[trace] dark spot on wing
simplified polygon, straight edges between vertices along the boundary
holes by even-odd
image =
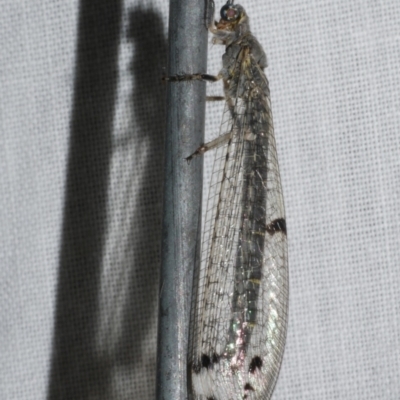
[[[286,235],[287,234],[286,227],[286,222],[284,218],[280,218],[273,221],[268,225],[266,226],[266,230],[270,235],[274,235],[277,232],[281,232],[285,234]]]
[[[244,387],[244,390],[249,391],[255,391],[255,390],[250,383],[246,383]]]
[[[205,368],[208,369],[212,368],[214,363],[215,364],[220,361],[220,357],[218,354],[214,353],[211,357],[203,353],[199,361],[193,363],[191,367],[192,371],[197,374],[200,373],[201,368]]]
[[[191,367],[191,369],[195,374],[199,374],[201,370],[201,364],[198,362],[193,362],[190,367]]]
[[[256,368],[261,369],[262,365],[262,361],[260,357],[256,356],[257,357],[254,357],[250,363],[249,370],[250,373],[254,373],[256,369]]]
[[[219,362],[220,358],[218,354],[214,353],[212,356],[212,361],[214,364]]]
[[[211,364],[211,360],[209,356],[205,354],[202,354],[201,359],[201,367],[205,367],[207,369],[209,368]]]

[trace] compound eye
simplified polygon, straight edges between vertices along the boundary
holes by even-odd
[[[228,2],[226,5],[221,8],[221,13],[220,11],[221,17],[222,19],[226,21],[233,21],[239,18],[239,12],[233,4],[233,2]]]

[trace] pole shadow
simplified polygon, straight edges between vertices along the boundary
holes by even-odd
[[[117,66],[121,19],[121,0],[80,0],[73,107],[71,119],[69,157],[68,161],[57,292],[56,299],[55,322],[49,385],[47,396],[49,400],[70,399],[92,399],[105,390],[109,382],[109,362],[96,355],[94,344],[96,322],[98,311],[98,287],[105,228],[108,179],[112,146],[111,137],[117,85]]]

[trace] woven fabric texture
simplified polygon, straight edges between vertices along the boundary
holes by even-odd
[[[155,399],[155,381],[165,119],[165,88],[159,80],[166,65],[168,2],[164,0],[70,0],[3,0],[0,15],[0,222],[0,398],[6,400],[50,399]],[[250,17],[252,31],[266,50],[276,138],[286,207],[289,244],[290,302],[288,339],[282,368],[273,400],[400,399],[400,2],[396,0],[368,1],[289,0],[285,1],[241,0]],[[221,105],[207,104],[206,138],[216,137],[222,112]],[[208,73],[218,73],[223,49],[209,45]],[[211,170],[212,155],[205,158],[205,186]],[[207,89],[210,94],[222,94],[222,86],[218,82]],[[224,4],[217,0],[217,10]]]

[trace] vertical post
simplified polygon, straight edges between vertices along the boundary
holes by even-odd
[[[205,82],[190,81],[168,83],[167,94],[167,125],[164,178],[165,185],[163,206],[162,263],[161,267],[159,299],[157,386],[157,400],[187,400],[187,363],[188,331],[194,263],[199,263],[201,213],[202,171],[203,160],[199,156],[188,165],[184,158],[193,153],[204,142]],[[206,72],[207,54],[207,32],[205,20],[207,3],[211,0],[171,0],[169,22],[169,55],[167,76]]]

